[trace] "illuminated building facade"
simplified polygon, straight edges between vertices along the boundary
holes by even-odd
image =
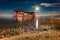
[[[33,13],[35,12],[24,12],[23,10],[19,9],[14,11],[14,16],[13,16],[15,21],[20,22],[24,22],[28,20],[30,20],[34,21],[35,14]]]

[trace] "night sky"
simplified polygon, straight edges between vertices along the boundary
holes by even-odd
[[[13,14],[14,10],[22,8],[20,9],[23,9],[25,11],[29,11],[30,12],[35,10],[34,7],[39,6],[41,8],[39,9],[41,14],[49,14],[56,13],[60,14],[60,0],[0,0],[0,15],[4,15],[3,14],[6,16],[8,13],[8,15]],[[1,17],[2,16],[0,16],[0,17]]]

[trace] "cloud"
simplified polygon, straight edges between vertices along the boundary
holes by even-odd
[[[49,16],[54,15],[52,16],[56,15],[60,15],[60,14],[40,14],[35,16]]]
[[[47,16],[56,15],[60,15],[60,12],[53,11],[47,14],[45,13],[40,13],[39,11],[39,14],[35,13],[36,16]]]
[[[60,7],[60,3],[41,3],[40,6],[51,7]]]
[[[13,15],[11,14],[0,14],[0,18],[9,18],[9,19],[13,17]]]

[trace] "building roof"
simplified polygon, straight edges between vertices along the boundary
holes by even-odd
[[[17,13],[18,12],[25,12],[21,9],[18,9],[13,11]]]

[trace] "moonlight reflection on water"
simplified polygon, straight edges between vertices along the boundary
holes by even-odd
[[[36,19],[36,29],[38,29],[38,16]]]

